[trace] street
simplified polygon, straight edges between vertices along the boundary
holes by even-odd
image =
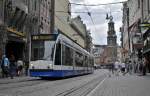
[[[8,78],[9,80],[6,79],[6,80],[1,79],[0,82],[0,96],[79,96],[83,95],[84,96],[88,94],[90,92],[105,78],[106,78],[108,71],[104,70],[97,70],[92,74],[86,75],[72,78],[58,79],[59,80],[54,79],[50,80],[42,80],[38,78],[28,78],[30,77],[25,78],[24,76],[23,80],[21,76],[20,78],[19,76],[20,80],[16,77],[17,78],[13,79]]]
[[[58,79],[42,80],[38,78],[24,77],[17,77],[14,79],[6,78],[8,79],[0,79],[0,96],[149,96],[150,93],[148,89],[150,89],[150,82],[149,84],[150,77],[149,75],[145,76],[138,76],[135,74],[131,75],[127,74],[124,76],[121,75],[117,76],[113,74],[112,73],[110,78],[108,75],[108,71],[103,69],[98,69],[100,70],[97,70],[92,74],[76,77],[70,78]]]
[[[0,96],[150,96],[150,43],[150,0],[104,0],[103,2],[100,0],[0,0]]]

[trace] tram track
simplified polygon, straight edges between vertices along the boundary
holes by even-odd
[[[37,91],[44,90],[51,87],[52,86],[56,86],[68,83],[69,82],[73,82],[77,80],[82,80],[80,79],[86,78],[84,77],[89,75],[85,75],[83,76],[78,77],[63,79],[52,79],[44,80],[39,78],[39,79],[22,80],[13,82],[5,83],[1,83],[0,86],[1,84],[0,89],[0,90],[4,91],[2,90],[20,89],[28,87],[32,87],[37,86],[41,84],[42,86],[42,84],[46,84],[46,83],[50,85],[51,86],[45,87],[43,87],[41,88],[42,87],[36,88],[34,90],[30,90],[26,92],[22,91],[23,92],[19,91],[15,92],[18,93],[24,94],[28,93],[31,93]]]
[[[17,82],[14,83],[10,83],[6,85],[8,86],[0,87],[0,90],[4,90],[11,89],[24,87],[28,86],[32,86],[43,83],[40,79],[40,81],[34,80],[31,80],[27,81],[22,81],[17,83]],[[16,85],[14,84],[16,83]],[[29,84],[29,82],[30,82],[30,83]]]
[[[96,89],[96,86],[102,82],[106,77],[103,77],[103,79],[100,75],[100,77],[94,79],[88,82],[86,82],[86,83],[76,87],[74,87],[63,92],[59,93],[56,95],[54,96],[87,96],[95,87]]]
[[[11,90],[11,94],[14,94],[14,96],[19,96],[17,95],[26,96],[34,96],[38,91],[38,93],[42,93],[45,92],[46,94],[50,94],[49,96],[85,96],[101,82],[106,76],[106,74],[105,73],[101,73],[101,75],[98,75],[97,72],[96,73],[82,76],[72,78],[56,79],[57,80],[53,79],[48,80],[36,79],[26,80],[22,80],[18,82],[17,81],[12,83],[6,84],[2,84],[2,86],[0,86],[0,92],[5,93],[10,92],[7,90]],[[58,89],[58,91],[52,91],[56,89]],[[76,93],[80,93],[78,95]],[[34,95],[32,95],[33,93]],[[73,95],[75,94],[77,95]],[[38,96],[40,96],[39,94]]]
[[[19,95],[22,94],[28,94],[33,93],[39,91],[46,90],[44,89],[49,89],[53,87],[64,85],[68,83],[75,82],[76,81],[80,81],[84,78],[87,77],[87,79],[89,75],[83,75],[85,76],[80,76],[72,78],[63,79],[59,79],[55,81],[54,81],[50,84],[51,83],[47,84],[50,86],[38,87],[32,90],[26,91],[21,91],[23,92],[19,91],[16,93],[19,94]],[[44,82],[45,84],[49,82]],[[39,83],[38,85],[40,85]],[[30,85],[30,87],[31,87],[31,86]],[[34,86],[33,85],[33,87],[34,87]]]

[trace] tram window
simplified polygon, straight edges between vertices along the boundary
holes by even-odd
[[[90,60],[89,63],[90,61],[89,66],[92,67],[92,58],[88,59]]]
[[[75,58],[75,62],[76,66],[81,66],[79,67],[83,66],[84,57],[81,53],[77,52],[76,51]]]
[[[85,61],[84,59],[85,65],[83,66],[87,67],[88,65],[88,58],[89,57],[85,56]]]
[[[69,65],[69,66],[73,64],[73,53],[72,49],[67,46],[63,45],[62,52],[63,50],[62,55],[62,59],[63,65]]]
[[[38,56],[39,52],[38,54],[38,48],[34,48],[33,52],[34,50],[33,54],[34,52],[33,60],[38,60]]]
[[[61,44],[59,42],[56,46],[55,61],[55,65],[61,65]]]

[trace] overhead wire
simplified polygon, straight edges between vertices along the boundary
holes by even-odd
[[[93,19],[91,15],[92,14],[105,14],[107,13],[97,12],[90,12],[88,8],[86,7],[89,6],[96,6],[107,5],[118,4],[126,2],[127,1],[124,1],[120,2],[115,2],[102,4],[85,4],[85,1],[83,4],[79,3],[75,3],[73,2],[69,4],[76,5],[84,6],[87,11],[88,12],[84,11],[73,11],[75,12],[71,11],[71,13],[83,13],[88,14],[88,15],[90,18],[94,26],[95,26],[94,20]],[[57,12],[67,13],[69,12],[61,11],[54,11]],[[120,11],[113,11],[116,12],[122,12]],[[95,29],[96,31],[96,26]],[[62,6],[62,3],[61,4]],[[63,5],[63,7],[64,7],[64,6]],[[58,19],[58,16],[57,17]],[[59,19],[60,19],[60,18],[59,17]]]
[[[91,15],[91,13],[86,5],[85,6],[84,4],[86,11],[87,9],[87,14],[88,14],[93,24],[95,30],[96,32],[96,28],[95,23]],[[84,3],[85,4],[85,0]]]
[[[87,14],[89,12],[83,11],[73,11],[70,13],[82,13],[85,14],[83,13]],[[102,12],[91,12],[89,13],[96,14],[107,14],[104,12],[105,13]],[[67,13],[69,12],[63,11],[54,11],[57,12]],[[113,13],[120,12],[122,11],[111,11]]]
[[[75,3],[71,3],[69,4],[75,5],[88,6],[95,6],[108,5],[120,4],[125,2],[127,1],[124,1],[120,2],[115,2],[102,4],[87,4]]]

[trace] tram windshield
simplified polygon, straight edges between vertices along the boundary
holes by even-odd
[[[52,60],[53,58],[54,44],[56,42],[52,41],[34,41],[32,44],[32,54],[31,58],[32,56],[32,61],[39,60],[53,61]]]

